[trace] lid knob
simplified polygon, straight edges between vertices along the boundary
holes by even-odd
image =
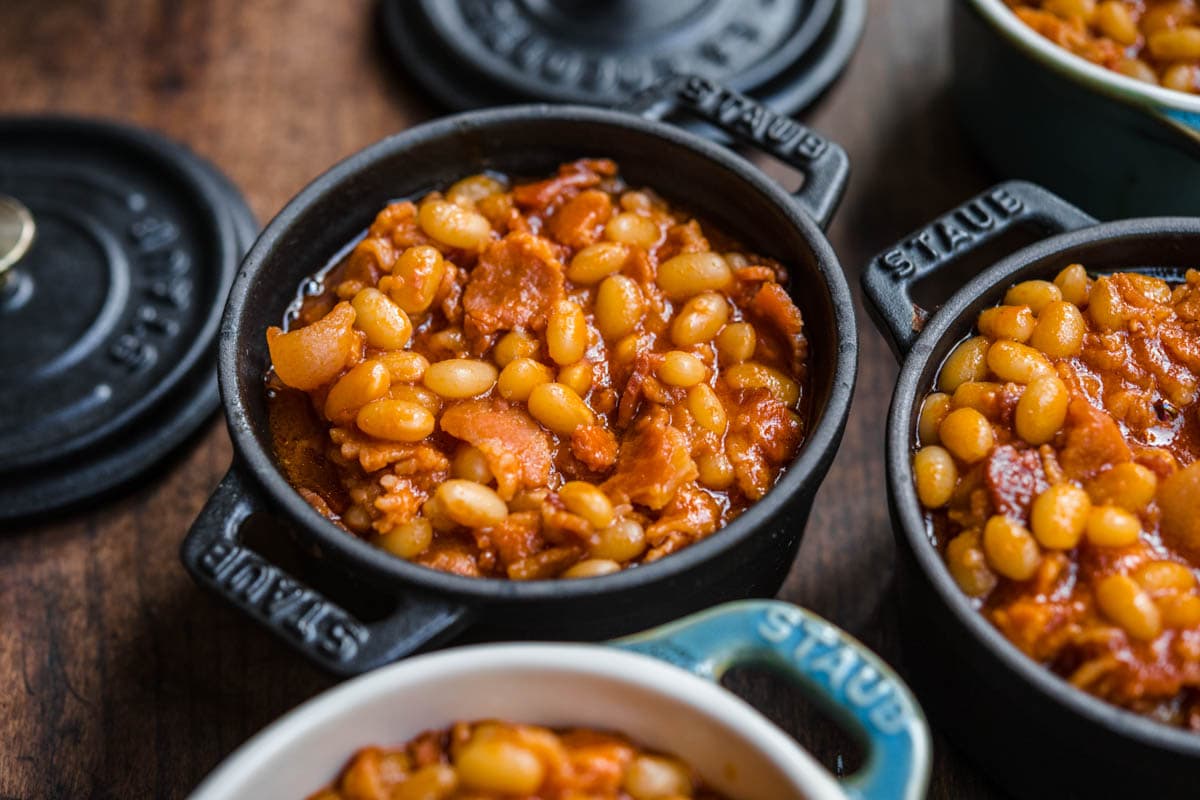
[[[0,195],[0,286],[4,285],[8,278],[10,269],[27,253],[35,237],[36,226],[32,215],[27,207],[15,198],[5,195]]]

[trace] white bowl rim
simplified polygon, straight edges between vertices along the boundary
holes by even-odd
[[[1191,113],[1200,113],[1200,95],[1193,95],[1145,83],[1100,66],[1072,53],[1047,39],[1022,22],[1002,0],[970,0],[974,6],[997,28],[1031,55],[1044,63],[1069,73],[1092,88],[1124,101],[1161,107]]]
[[[746,702],[717,684],[650,656],[599,645],[514,643],[463,646],[411,658],[359,676],[324,692],[296,707],[245,742],[210,773],[188,798],[192,800],[228,800],[239,797],[239,788],[268,760],[279,755],[306,733],[326,725],[359,705],[410,688],[434,676],[445,677],[448,673],[553,668],[612,680],[661,694],[690,706],[728,726],[767,757],[808,800],[844,800],[848,793],[805,749]],[[354,750],[373,743],[363,742],[350,745],[343,757],[348,760]],[[471,718],[468,709],[461,718]]]

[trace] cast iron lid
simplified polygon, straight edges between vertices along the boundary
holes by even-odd
[[[455,111],[501,104],[547,101],[611,106],[622,102],[640,90],[676,74],[698,74],[750,95],[784,113],[794,113],[813,102],[846,66],[865,24],[867,0],[532,0],[380,0],[384,39],[405,70],[440,102]]]
[[[21,206],[33,221],[24,234],[4,236],[19,256],[0,276],[0,520],[9,520],[80,503],[136,476],[188,437],[218,407],[214,352],[219,315],[237,265],[254,237],[257,225],[237,190],[211,166],[177,144],[149,132],[105,122],[59,117],[0,118],[0,211],[0,231],[20,229]]]

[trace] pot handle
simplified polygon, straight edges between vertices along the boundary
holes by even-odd
[[[1018,225],[1031,223],[1044,229],[1047,234],[1060,233],[1097,224],[1097,220],[1041,187],[1022,181],[1009,181],[997,185],[970,199],[871,259],[862,274],[862,285],[868,301],[867,306],[878,328],[887,335],[894,352],[901,360],[911,348],[930,313],[912,300],[911,289],[918,282],[977,250]]]
[[[848,634],[809,611],[780,601],[744,601],[726,604],[666,626],[614,642],[618,647],[658,658],[716,683],[734,665],[756,665],[771,668],[792,679],[804,695],[819,703],[864,743],[868,757],[861,770],[841,781],[846,794],[858,800],[916,800],[925,796],[930,773],[931,747],[927,723],[911,691],[883,660]]]
[[[801,172],[804,178],[803,186],[792,195],[821,229],[826,228],[842,197],[849,175],[849,159],[844,149],[791,118],[781,115],[756,100],[703,77],[693,75],[677,77],[650,88],[634,97],[624,109],[649,119],[661,120],[677,112],[684,112],[716,127],[740,142],[773,156]]]
[[[1200,113],[1161,108],[1155,108],[1150,113],[1176,132],[1183,135],[1195,148],[1200,148]]]
[[[236,461],[212,494],[183,541],[180,556],[186,569],[198,583],[218,594],[326,670],[344,677],[363,673],[442,640],[456,632],[470,620],[466,607],[409,594],[399,598],[396,609],[380,620],[366,622],[240,543],[240,529],[252,514],[269,510],[270,504]]]

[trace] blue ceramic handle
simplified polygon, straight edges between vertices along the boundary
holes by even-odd
[[[618,646],[663,660],[715,682],[734,665],[756,665],[771,668],[792,679],[806,696],[821,704],[864,743],[868,755],[864,767],[841,783],[849,797],[859,800],[916,800],[925,796],[930,768],[931,747],[926,721],[911,692],[885,662],[855,639],[818,616],[790,604],[776,601],[746,601],[728,604],[663,627],[617,641]]]
[[[1191,112],[1176,110],[1166,110],[1162,112],[1171,124],[1179,129],[1200,144],[1200,112]]]

